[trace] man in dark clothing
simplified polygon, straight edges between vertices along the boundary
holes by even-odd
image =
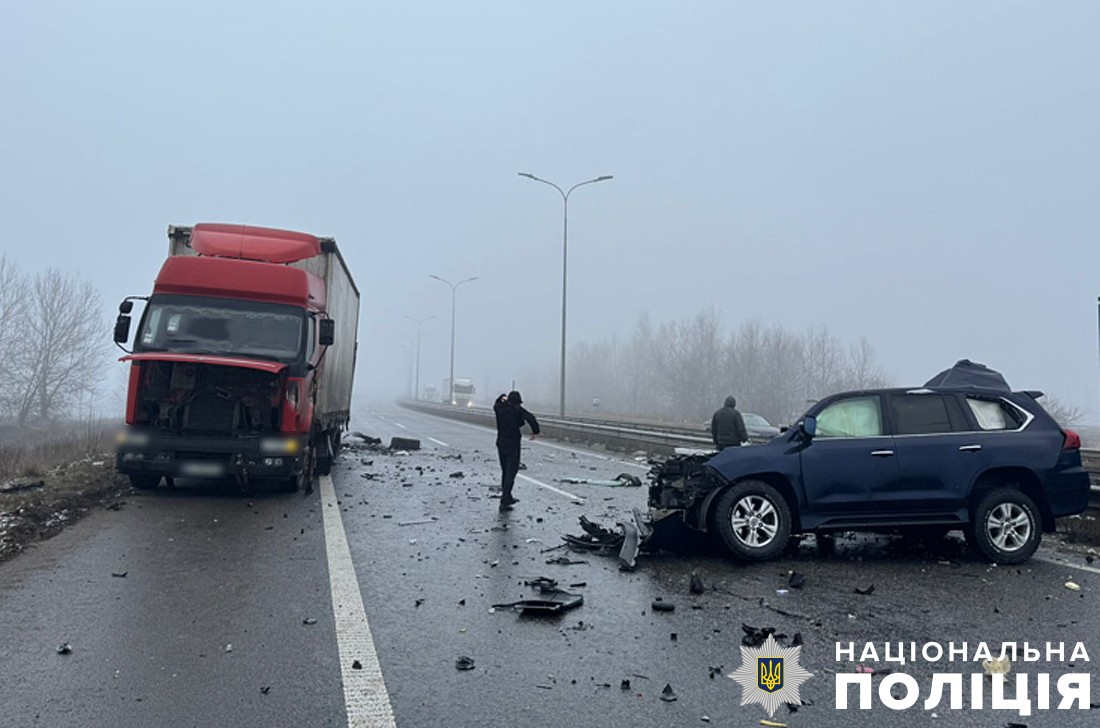
[[[502,394],[495,400],[494,407],[498,434],[496,442],[502,471],[502,494],[499,509],[503,511],[511,510],[514,504],[518,502],[512,495],[515,478],[519,468],[522,436],[521,429],[525,424],[529,425],[532,433],[530,439],[534,440],[541,430],[535,417],[522,406],[522,399],[519,391],[511,391],[506,395]]]
[[[716,448],[720,451],[728,447],[739,446],[744,442],[748,442],[748,436],[741,413],[736,408],[736,398],[731,395],[726,398],[724,406],[714,413],[711,424],[711,435]]]

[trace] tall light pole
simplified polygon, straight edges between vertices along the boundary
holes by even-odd
[[[419,385],[420,363],[421,341],[421,325],[427,321],[435,318],[435,316],[430,316],[419,319],[406,315],[403,317],[417,323],[417,341],[416,356],[415,381],[414,400],[419,401],[420,388]]]
[[[452,291],[451,322],[450,370],[449,389],[447,402],[453,404],[454,400],[454,362],[455,340],[455,295],[458,287],[465,283],[477,280],[476,276],[465,279],[456,283],[453,283],[441,277],[431,274],[428,277],[442,282],[450,286]]]
[[[613,175],[605,175],[575,184],[566,191],[553,182],[540,178],[530,173],[520,172],[520,176],[551,186],[557,190],[563,199],[563,265],[561,342],[559,417],[564,417],[565,413],[566,387],[566,309],[567,277],[567,248],[568,226],[568,199],[571,193],[579,187],[613,179]]]

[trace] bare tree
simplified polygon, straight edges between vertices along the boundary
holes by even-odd
[[[104,364],[107,328],[103,319],[99,294],[91,284],[63,274],[54,268],[33,278],[27,301],[25,336],[14,360],[18,390],[16,416],[21,425],[33,414],[44,420],[54,419],[67,413],[83,394],[95,391]]]
[[[1042,406],[1061,427],[1065,428],[1074,427],[1080,425],[1084,419],[1085,415],[1084,411],[1077,407],[1069,404],[1057,397],[1052,395],[1045,395],[1040,402]]]
[[[25,338],[27,299],[27,283],[15,263],[0,255],[0,417],[15,410],[18,390],[17,365],[20,344]]]

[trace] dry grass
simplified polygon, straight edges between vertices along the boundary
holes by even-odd
[[[113,449],[113,438],[118,426],[117,420],[89,418],[83,420],[53,424],[48,427],[38,426],[17,427],[10,425],[0,427],[0,484],[16,479],[29,478],[40,478],[53,468],[83,459],[102,456]]]

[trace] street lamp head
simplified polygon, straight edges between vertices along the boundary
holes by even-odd
[[[522,177],[525,177],[530,179],[537,180],[538,178],[533,175],[534,174],[523,172],[519,172],[518,175]]]
[[[613,179],[613,175],[602,175],[604,176],[600,176],[594,181],[599,182],[600,182]]]

